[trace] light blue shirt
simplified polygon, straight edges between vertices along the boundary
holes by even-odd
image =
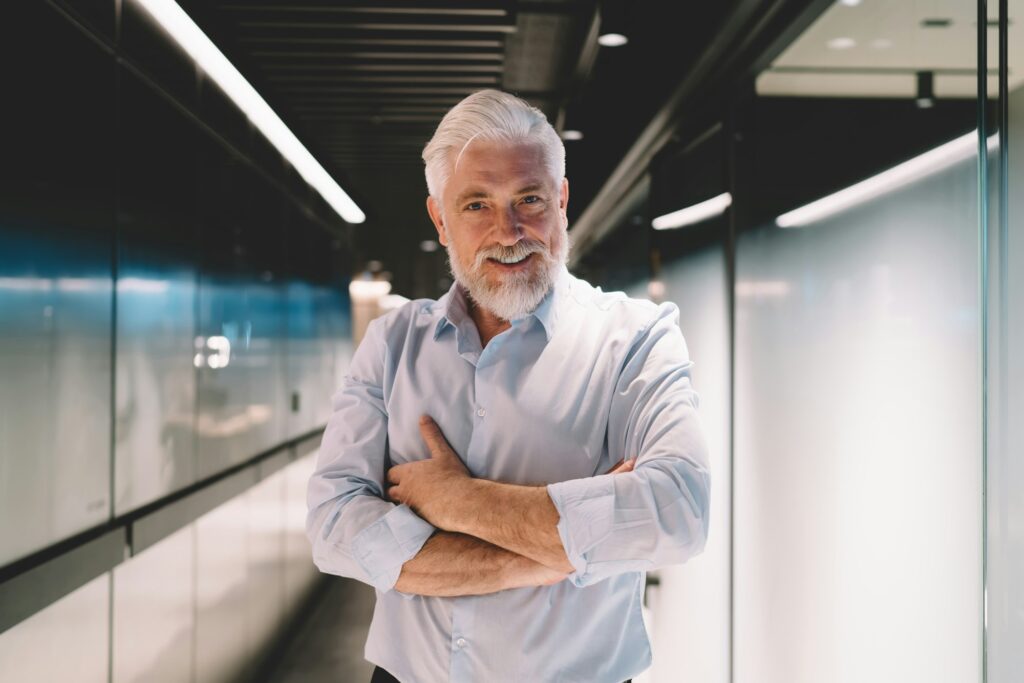
[[[597,289],[563,271],[534,313],[517,320],[483,347],[458,285],[438,300],[416,300],[371,323],[337,395],[309,487],[307,528],[317,566],[324,572],[358,579],[376,587],[377,601],[364,656],[406,683],[548,682],[619,683],[650,667],[651,651],[640,611],[646,571],[684,561],[703,550],[708,530],[709,486],[707,454],[690,377],[690,362],[674,304],[657,305]],[[544,485],[559,513],[558,533],[575,571],[557,585],[506,590],[487,595],[449,598],[405,594],[393,589],[404,562],[412,558],[436,529],[406,506],[384,500],[385,474],[389,466],[429,457],[417,424],[421,414],[432,415],[473,476],[517,484]],[[632,473],[601,474],[622,458],[639,458]]]

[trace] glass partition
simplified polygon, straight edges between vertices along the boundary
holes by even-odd
[[[1024,132],[1024,49],[1020,24],[1024,17],[1024,1],[1008,0],[998,33],[988,32],[992,47],[1000,50],[997,63],[1005,79],[998,91],[999,115],[995,133],[1000,144],[991,150],[989,164],[991,170],[988,244],[988,300],[987,501],[987,595],[988,601],[987,660],[987,680],[993,683],[1007,683],[1018,680],[1024,667],[1024,590],[1020,585],[1024,570],[1024,434],[1024,312]]]
[[[745,181],[748,216],[736,249],[734,520],[734,680],[739,682],[860,681],[981,681],[982,672],[982,424],[981,329],[976,2],[836,2],[757,78],[745,139],[751,161]]]

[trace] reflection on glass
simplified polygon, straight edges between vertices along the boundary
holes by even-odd
[[[114,88],[113,59],[45,3],[26,3],[17,8],[17,19],[0,22],[0,61],[32,67],[5,69],[4,137],[0,167],[0,519],[9,520],[0,536],[0,566],[106,520],[110,512],[109,471],[111,400],[113,193]]]
[[[753,218],[758,222],[741,235],[737,246],[735,357],[735,458],[734,675],[738,682],[979,681],[981,676],[982,584],[980,556],[982,461],[977,166],[975,2],[944,3],[941,28],[927,22],[938,11],[932,2],[891,2],[833,5],[757,79]],[[923,108],[917,88],[919,71],[934,71],[934,98]]]
[[[181,278],[165,272],[166,280],[146,279],[140,275],[117,280],[118,335],[115,396],[116,400],[116,505],[118,514],[146,503],[194,481],[194,433],[195,377],[188,357],[190,353],[195,292],[194,276],[185,272]]]

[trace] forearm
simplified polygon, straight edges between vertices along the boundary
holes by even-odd
[[[396,590],[406,593],[430,596],[448,596],[481,595],[517,587],[550,585],[564,578],[565,574],[554,571],[530,559],[480,539],[460,533],[438,531],[426,542],[415,557],[405,562],[395,586]]]
[[[571,573],[574,569],[567,557],[557,529],[559,514],[544,486],[523,486],[481,479],[470,479],[465,482],[465,491],[450,499],[451,509],[447,517],[452,520],[449,529],[475,537],[532,560],[562,574]]]

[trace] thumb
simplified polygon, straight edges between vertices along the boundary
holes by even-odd
[[[427,415],[421,416],[419,424],[422,437],[433,457],[448,455],[452,453],[451,448],[440,429],[431,417]]]

